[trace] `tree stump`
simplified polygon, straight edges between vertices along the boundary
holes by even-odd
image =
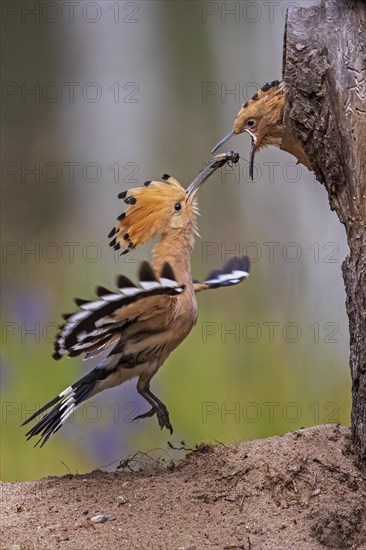
[[[346,295],[346,307],[349,320],[350,346],[350,364],[352,383],[352,436],[361,469],[366,476],[366,146],[366,3],[362,0],[322,0],[320,4],[307,8],[289,7],[285,32],[283,75],[286,93],[284,124],[291,132],[295,131],[319,182],[324,185],[328,193],[330,208],[335,211],[345,228],[350,252],[342,266]]]

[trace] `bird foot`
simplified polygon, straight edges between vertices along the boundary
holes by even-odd
[[[157,411],[154,407],[147,411],[147,412],[137,416],[133,418],[133,421],[139,420],[140,419],[149,417],[154,416],[157,412]]]
[[[169,415],[167,408],[163,406],[156,410],[158,422],[161,429],[163,429],[163,427],[167,428],[170,432],[171,435],[173,432],[173,428],[170,422]]]
[[[171,435],[173,432],[173,428],[170,422],[169,415],[167,408],[164,405],[160,407],[153,407],[147,412],[137,416],[133,418],[133,421],[153,416],[156,414],[157,416],[158,422],[161,429],[166,428],[170,431]]]

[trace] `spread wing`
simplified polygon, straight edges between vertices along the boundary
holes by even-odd
[[[96,288],[97,300],[89,301],[75,298],[75,303],[81,308],[77,313],[62,315],[66,322],[60,327],[60,331],[56,337],[54,359],[58,360],[64,355],[71,357],[85,354],[84,359],[95,357],[118,340],[128,327],[133,334],[133,324],[138,320],[146,323],[152,331],[159,329],[159,324],[166,322],[178,295],[184,291],[184,286],[178,285],[171,267],[167,262],[163,267],[160,278],[157,279],[149,262],[142,262],[139,272],[140,286],[136,286],[125,276],[119,275],[115,281],[119,291],[113,292],[101,286]]]
[[[220,269],[214,270],[207,276],[206,280],[202,283],[198,281],[193,281],[195,292],[198,292],[209,289],[230,286],[237,284],[246,279],[249,275],[250,264],[248,256],[241,257],[243,258],[233,257]]]

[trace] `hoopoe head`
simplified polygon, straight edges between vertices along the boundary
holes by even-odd
[[[253,180],[253,166],[255,153],[265,147],[272,145],[281,146],[283,126],[282,124],[284,104],[284,97],[283,82],[277,81],[264,84],[256,94],[242,106],[235,119],[233,126],[233,130],[218,143],[212,150],[213,153],[233,136],[246,132],[252,137],[252,143],[250,159],[250,175]]]
[[[197,225],[196,220],[199,213],[196,193],[207,178],[218,168],[228,162],[237,163],[240,155],[234,153],[219,154],[211,160],[207,167],[203,169],[186,190],[174,177],[164,174],[161,181],[146,181],[143,187],[132,188],[117,195],[127,204],[127,209],[118,218],[118,223],[107,236],[112,239],[110,246],[124,254],[136,247],[144,244],[159,235],[164,236],[172,232],[187,228],[191,235],[197,234]]]

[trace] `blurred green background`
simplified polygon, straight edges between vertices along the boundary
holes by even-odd
[[[171,438],[152,418],[131,424],[131,417],[147,409],[133,382],[109,391],[81,407],[76,416],[41,450],[26,442],[21,421],[96,364],[77,360],[52,361],[52,341],[62,312],[73,311],[72,297],[92,298],[96,284],[111,286],[118,272],[135,278],[138,262],[150,253],[147,247],[129,258],[117,256],[109,249],[107,235],[121,209],[117,193],[169,172],[187,186],[210,157],[210,148],[229,131],[239,107],[262,83],[281,77],[282,47],[286,6],[306,5],[310,2],[203,2],[187,1],[79,2],[72,8],[64,3],[10,2],[2,3],[2,165],[1,480],[27,480],[49,475],[82,472],[120,460],[139,450],[167,449],[167,441],[192,445],[203,441],[228,443],[280,434],[304,426],[330,422],[350,423],[350,380],[348,366],[348,329],[341,264],[348,251],[342,226],[329,208],[326,192],[305,168],[295,166],[293,157],[273,148],[256,156],[255,182],[249,181],[246,160],[241,160],[239,171],[218,172],[200,192],[200,234],[193,257],[193,277],[201,278],[233,254],[246,253],[252,258],[251,277],[243,285],[199,296],[200,315],[197,326],[156,376],[151,387],[168,406],[175,431]],[[224,148],[238,150],[244,159],[249,155],[250,139],[240,135]]]

